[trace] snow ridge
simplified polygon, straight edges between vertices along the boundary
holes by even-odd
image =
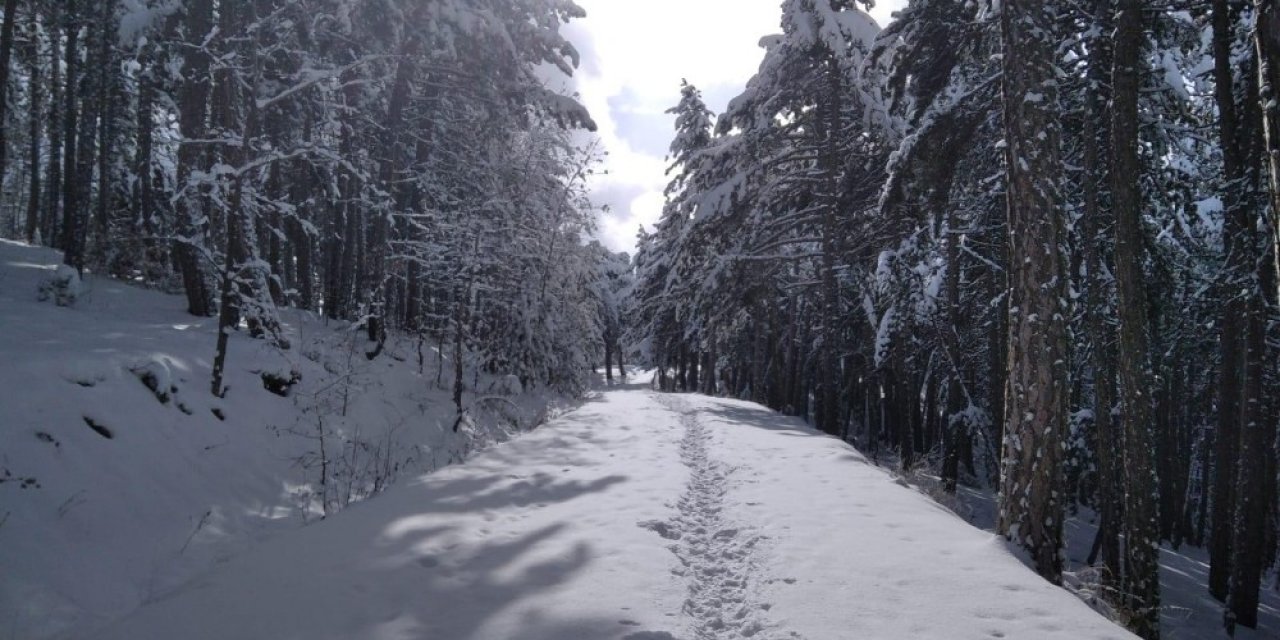
[[[655,394],[662,405],[678,415],[685,434],[680,444],[680,457],[691,473],[685,491],[678,501],[678,514],[672,522],[663,527],[647,525],[665,537],[676,541],[669,547],[682,565],[674,571],[688,580],[688,594],[683,607],[684,613],[691,618],[693,637],[698,640],[721,640],[733,638],[753,638],[766,628],[762,613],[769,607],[754,603],[747,585],[755,570],[753,555],[763,536],[726,518],[724,501],[733,469],[709,456],[709,446],[712,439],[711,433],[682,399],[666,394]]]

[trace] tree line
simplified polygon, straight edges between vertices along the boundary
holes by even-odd
[[[631,341],[658,370],[659,387],[744,397],[797,416],[872,453],[891,451],[903,468],[931,467],[949,492],[962,481],[999,488],[998,531],[1025,549],[1038,572],[1055,583],[1063,578],[1063,519],[1087,507],[1101,523],[1089,562],[1100,567],[1106,599],[1138,635],[1155,639],[1160,633],[1159,545],[1208,546],[1211,561],[1209,592],[1224,603],[1225,627],[1256,627],[1259,588],[1277,559],[1277,423],[1280,419],[1280,318],[1277,303],[1280,262],[1280,2],[1271,0],[1160,4],[1139,0],[911,1],[883,31],[851,0],[784,0],[781,33],[763,39],[764,60],[743,93],[715,115],[688,83],[677,106],[666,209],[652,232],[640,232]]]
[[[290,307],[356,325],[367,338],[366,356],[381,355],[390,329],[417,336],[454,361],[454,398],[461,415],[464,361],[495,373],[518,375],[524,383],[580,392],[616,321],[617,256],[585,240],[596,224],[586,185],[602,155],[585,134],[596,126],[580,104],[561,90],[580,60],[559,28],[585,14],[570,0],[6,0],[0,42],[0,227],[6,235],[61,249],[67,265],[182,293],[190,314],[218,319],[211,391],[223,395],[229,335],[238,330],[288,349],[279,311]]]

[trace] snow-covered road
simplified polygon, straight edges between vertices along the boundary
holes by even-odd
[[[1010,554],[1000,539],[972,527],[867,461],[852,448],[753,404],[688,395],[661,395],[637,384],[602,392],[572,413],[468,462],[406,484],[316,525],[276,536],[168,597],[151,603],[99,634],[103,639],[226,639],[605,640],[967,638],[1131,638],[1070,594],[1045,583]]]

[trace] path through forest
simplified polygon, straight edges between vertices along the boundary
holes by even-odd
[[[102,638],[382,639],[661,640],[900,638],[1131,638],[1070,594],[1044,582],[1010,554],[1002,540],[969,525],[872,464],[854,449],[754,404],[692,395],[661,395],[639,382],[598,393],[576,411],[468,462],[413,481],[310,527],[277,536],[173,594],[165,595],[97,635]]]

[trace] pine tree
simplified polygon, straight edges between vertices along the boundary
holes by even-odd
[[[1154,457],[1155,444],[1150,402],[1152,385],[1146,297],[1143,270],[1144,244],[1141,209],[1142,197],[1140,181],[1138,100],[1144,29],[1141,4],[1135,0],[1120,0],[1114,36],[1114,71],[1112,75],[1112,142],[1114,149],[1112,198],[1116,217],[1116,277],[1118,294],[1121,421],[1125,449],[1124,492],[1126,570],[1124,587],[1132,617],[1130,626],[1140,637],[1154,639],[1160,636],[1159,531],[1156,509],[1157,484]]]
[[[1007,1],[1002,6],[1004,116],[1009,227],[1009,376],[1006,389],[1005,436],[1001,478],[999,532],[1029,551],[1037,571],[1052,583],[1061,581],[1061,554],[1064,507],[1061,500],[1061,457],[1066,428],[1068,378],[1066,317],[1069,313],[1065,284],[1066,270],[1062,250],[1064,224],[1059,181],[1063,171],[1060,146],[1060,125],[1055,113],[1058,102],[1055,56],[1055,3]]]

